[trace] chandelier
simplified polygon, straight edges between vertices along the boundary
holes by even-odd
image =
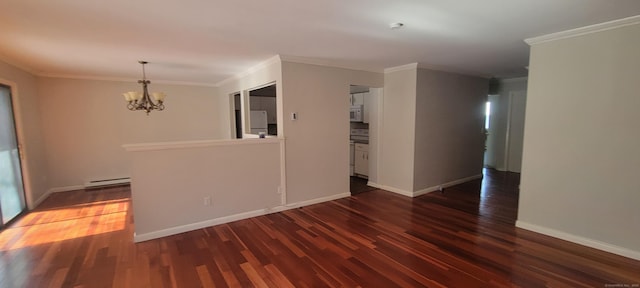
[[[147,61],[137,61],[142,65],[143,79],[138,81],[143,87],[143,92],[136,92],[132,91],[123,93],[124,99],[128,102],[127,107],[130,111],[142,110],[146,111],[147,115],[153,110],[161,111],[165,108],[163,103],[166,96],[163,92],[154,92],[150,94],[156,102],[156,104],[152,101],[148,91],[147,85],[151,83],[150,81],[146,79],[145,69],[144,65],[148,63]]]

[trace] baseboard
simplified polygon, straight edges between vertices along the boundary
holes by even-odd
[[[483,177],[483,174],[479,174],[475,175],[467,177],[452,181],[442,184],[443,188],[447,188],[450,187],[464,183],[475,180],[484,178]]]
[[[266,209],[259,209],[261,210],[256,210],[217,218],[194,223],[174,227],[141,234],[134,233],[134,242],[136,243],[173,235],[186,232],[204,228],[231,222],[268,214]]]
[[[564,240],[586,246],[611,253],[630,258],[637,260],[640,260],[640,251],[636,251],[622,247],[572,234],[546,227],[541,226],[518,220],[516,222],[516,227],[527,230],[546,235]]]
[[[47,197],[53,193],[49,190],[47,191],[37,199],[36,199],[34,203],[32,203],[33,205],[32,209],[34,209],[38,207]]]
[[[416,197],[420,196],[433,192],[440,191],[441,188],[445,188],[444,185],[437,185],[439,186],[434,186],[423,189],[413,192],[411,197]]]
[[[397,188],[389,186],[383,185],[369,181],[367,184],[369,186],[384,190],[398,194],[409,197],[413,197],[413,192]]]
[[[231,222],[250,218],[284,211],[297,208],[330,201],[342,198],[349,197],[350,193],[347,192],[309,200],[263,209],[255,210],[217,218],[164,229],[141,234],[134,233],[134,242],[141,242],[177,234],[204,228]]]
[[[435,186],[424,189],[414,192],[414,197],[415,197],[426,194],[431,192],[440,191],[440,188],[444,189],[464,183],[475,180],[483,178],[483,174],[479,174],[475,175],[459,179],[448,182]]]
[[[81,185],[72,185],[74,186],[70,186],[58,187],[50,188],[47,193],[51,194],[52,193],[64,192],[78,190],[83,190],[85,186]]]
[[[81,185],[73,185],[75,186],[57,187],[51,188],[47,190],[44,194],[34,201],[30,207],[31,210],[35,209],[39,205],[48,197],[53,193],[70,191],[77,190],[81,190],[85,188]]]
[[[287,210],[316,204],[335,200],[343,198],[350,197],[351,193],[346,191],[346,193],[342,193],[313,199],[309,200],[287,204],[269,209],[271,213],[272,212],[279,212]]]
[[[410,197],[417,197],[422,195],[440,190],[440,188],[446,188],[467,182],[478,179],[480,179],[484,176],[481,174],[463,178],[452,181],[438,185],[426,188],[413,192],[400,189],[371,182],[369,181],[367,185],[380,189],[386,190],[395,193],[405,196]]]

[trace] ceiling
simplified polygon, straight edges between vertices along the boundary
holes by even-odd
[[[157,81],[213,85],[277,55],[294,59],[371,71],[417,62],[419,66],[484,76],[511,77],[525,76],[529,50],[523,39],[640,14],[640,1],[636,0],[404,0],[323,0],[311,1],[289,0],[243,0],[235,1],[193,0],[172,1],[168,0],[55,0],[2,0],[0,4],[0,59],[38,75],[51,76],[110,79],[138,79],[142,75],[138,60],[150,61],[146,68],[148,78]],[[403,22],[404,28],[391,30],[388,25],[394,22]]]

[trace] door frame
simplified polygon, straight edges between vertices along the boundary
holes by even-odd
[[[230,139],[238,139],[237,137],[237,133],[235,111],[237,107],[235,107],[235,97],[236,95],[240,95],[240,109],[242,112],[242,94],[239,90],[238,92],[230,93],[228,97],[229,97],[229,109],[230,113],[229,117],[230,123]],[[243,131],[241,131],[242,135],[244,135]]]

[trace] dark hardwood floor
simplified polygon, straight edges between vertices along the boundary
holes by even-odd
[[[640,283],[640,262],[516,228],[518,174],[489,171],[483,182],[478,180],[412,199],[379,190],[325,203],[230,223],[136,244],[132,243],[133,221],[130,211],[130,193],[127,186],[87,192],[79,191],[53,194],[40,206],[0,233],[0,287],[322,287],[554,287],[632,287]]]
[[[350,191],[352,196],[355,195],[362,193],[372,191],[377,189],[375,188],[367,185],[368,181],[368,179],[366,179],[354,176],[350,176]]]

